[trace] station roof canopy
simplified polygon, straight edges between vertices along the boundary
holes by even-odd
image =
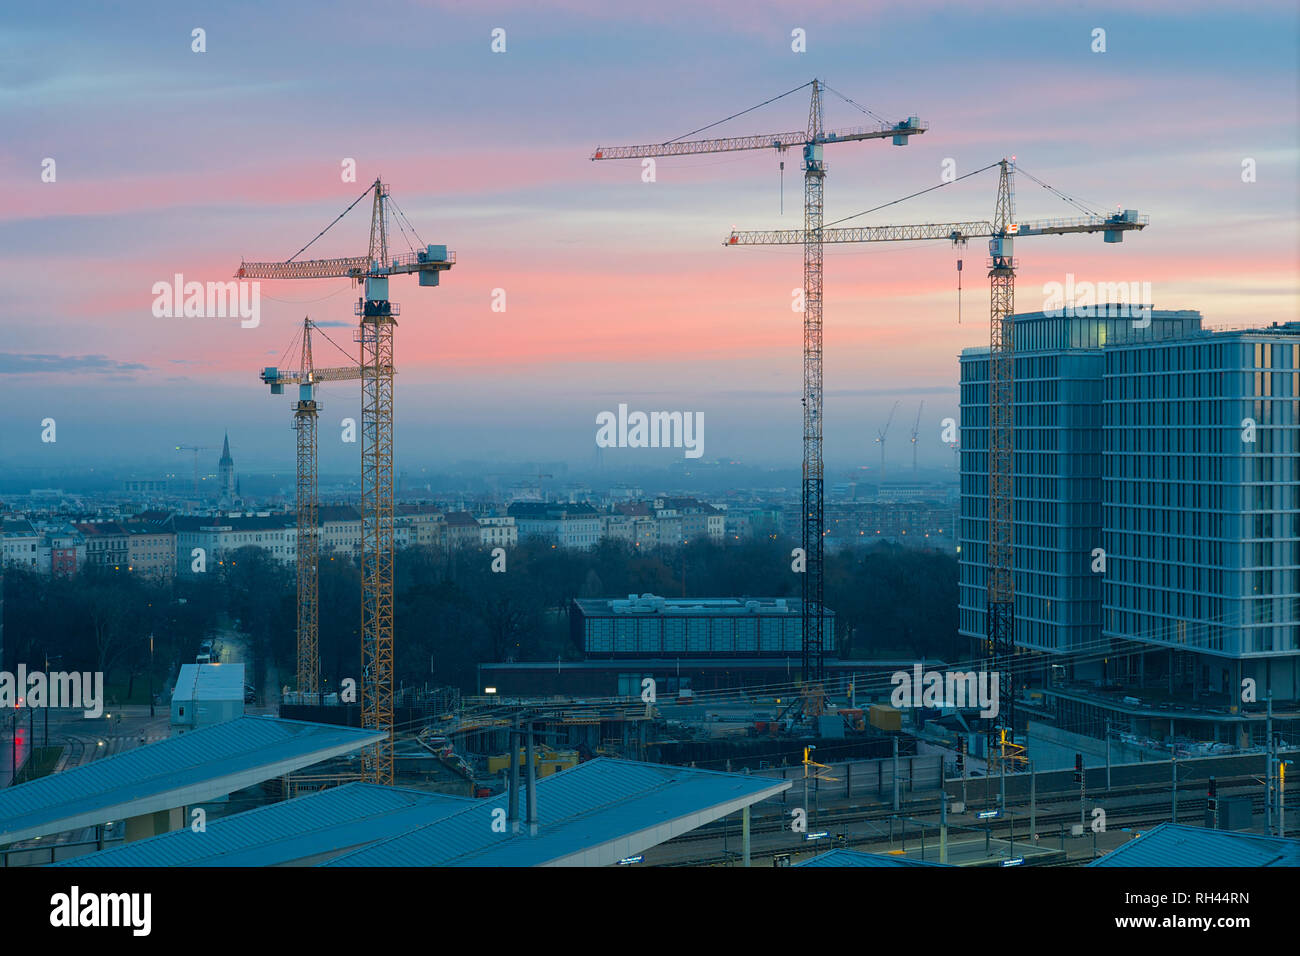
[[[791,787],[790,781],[606,758],[598,758],[544,778],[536,782],[538,821],[536,833],[531,835],[525,821],[526,801],[521,793],[519,832],[504,823],[507,796],[475,801],[472,807],[326,862],[324,866],[606,866],[640,854],[645,850],[750,805],[779,794]]]
[[[1251,867],[1300,866],[1300,840],[1278,838],[1246,833],[1167,823],[1162,823],[1086,865],[1093,867]]]
[[[313,865],[344,852],[391,837],[459,811],[475,803],[473,799],[356,782],[210,821],[205,832],[196,833],[187,828],[100,852],[69,859],[55,865],[128,867],[147,866],[242,866]]]
[[[208,801],[359,749],[383,738],[383,732],[259,716],[249,716],[206,727],[0,791],[0,845]]]
[[[922,861],[899,855],[869,853],[845,849],[835,849],[795,864],[796,867],[873,867],[946,866],[950,865],[931,861]]]

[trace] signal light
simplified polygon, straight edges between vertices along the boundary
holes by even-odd
[[[1079,783],[1083,783],[1083,758],[1081,753],[1076,753],[1075,758],[1074,782]]]

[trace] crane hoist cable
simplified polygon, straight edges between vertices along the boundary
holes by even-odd
[[[391,209],[397,214],[392,217],[392,222],[396,224],[400,235],[407,245],[410,251],[415,251],[416,248],[412,241],[413,238],[418,239],[414,234],[414,230],[404,215],[400,215],[400,211],[392,201],[390,197],[388,202]],[[410,230],[411,235],[408,235],[408,227]]]
[[[326,295],[304,300],[288,299],[272,296],[262,292],[261,298],[273,301],[291,305],[312,304],[327,300],[345,292],[349,292],[351,288],[350,284],[341,287],[333,292]]]
[[[1001,163],[995,162],[949,181],[938,184],[889,202],[824,224],[825,228],[856,218],[905,201],[952,184],[998,166]]]
[[[337,217],[319,233],[303,247],[285,261],[287,264],[292,262],[339,221],[375,188],[373,183]]]
[[[1043,181],[1017,164],[1016,171],[1026,176],[1043,188],[1051,192],[1061,199],[1087,215],[1104,218],[1106,214],[1093,204],[1071,196]]]
[[[888,121],[878,114],[841,93],[831,88],[823,82],[822,88],[834,94],[856,108],[880,122],[888,125]]]
[[[695,130],[680,135],[661,144],[665,146],[712,128],[777,101],[809,86],[816,81],[810,81],[793,89],[744,110]]]
[[[279,360],[279,367],[286,367],[286,363],[290,354],[294,350],[297,345],[300,349],[301,330],[296,330],[294,336],[286,347]]]
[[[342,354],[346,356],[353,365],[358,364],[355,356],[345,350],[332,340],[317,324],[313,324],[313,328],[328,342],[338,350]]]
[[[404,222],[414,236],[420,248],[426,245],[416,229],[404,212],[390,196],[388,199],[389,204],[396,212],[400,218],[399,229],[401,228],[400,222]],[[408,246],[410,244],[408,239]]]

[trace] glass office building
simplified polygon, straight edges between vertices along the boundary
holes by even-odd
[[[1196,311],[1154,311],[1137,319],[1120,306],[1102,306],[1069,315],[1031,313],[1014,316],[1014,579],[1017,646],[1056,655],[1097,647],[1102,635],[1103,574],[1092,570],[1105,546],[1103,535],[1105,369],[1107,353],[1117,345],[1141,349],[1198,334],[1202,318]],[[960,357],[961,449],[959,632],[975,641],[985,637],[989,444],[989,349],[964,349]]]
[[[1123,345],[1105,350],[1102,467],[1102,531],[1108,558],[1102,593],[1102,636],[1134,640],[1181,652],[1180,678],[1196,691],[1235,695],[1245,677],[1255,679],[1261,700],[1267,687],[1281,699],[1297,699],[1297,665],[1300,660],[1300,322],[1253,330],[1204,333],[1185,340]]]

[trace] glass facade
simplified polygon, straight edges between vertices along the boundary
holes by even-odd
[[[635,612],[615,609],[617,602],[595,599],[576,600],[575,631],[588,658],[622,655],[652,658],[702,657],[747,658],[767,656],[800,656],[802,651],[802,623],[798,598],[782,599],[653,599],[663,603],[660,607]],[[827,608],[823,634],[829,656],[834,656],[835,613]]]
[[[1200,328],[1201,315],[1193,311],[1151,311],[1149,319],[1135,319],[1103,306],[1086,315],[1051,317],[1038,312],[1014,316],[1014,579],[1017,646],[1058,655],[1094,645],[1101,638],[1103,574],[1093,570],[1105,546],[1102,525],[1103,499],[1103,420],[1105,355],[1110,347],[1134,342],[1151,344],[1195,334]],[[959,633],[974,640],[985,637],[988,486],[989,361],[987,348],[965,350],[960,359],[961,459]]]
[[[1296,654],[1300,641],[1300,323],[1278,329],[1204,335],[1187,342],[1108,350],[1105,357],[1104,525],[1109,561],[1104,590],[1103,634],[1234,659]]]

